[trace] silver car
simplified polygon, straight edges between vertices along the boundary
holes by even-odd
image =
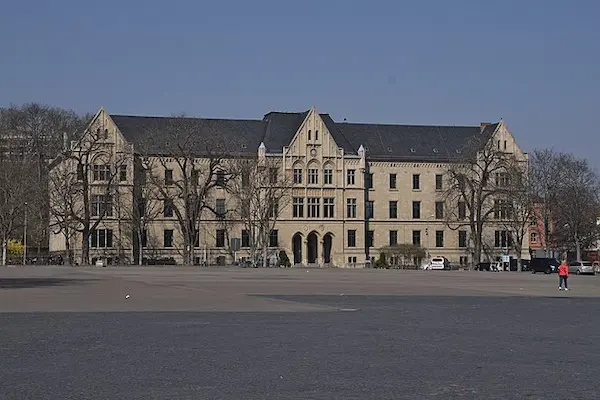
[[[585,261],[574,261],[569,263],[568,267],[569,269],[569,273],[574,273],[578,275],[583,274],[590,274],[595,275],[596,273],[595,269],[591,262]]]

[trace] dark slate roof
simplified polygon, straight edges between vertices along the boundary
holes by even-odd
[[[152,132],[167,132],[176,126],[198,134],[204,139],[194,146],[196,154],[207,154],[206,148],[221,146],[227,154],[256,156],[260,142],[264,142],[268,152],[278,153],[289,144],[307,115],[307,111],[290,113],[280,112],[270,112],[261,120],[246,120],[133,116],[115,115],[111,116],[123,135],[139,149],[144,148],[146,152],[154,154],[168,154],[169,143],[166,134],[162,140],[151,140]],[[390,161],[449,161],[473,156],[475,148],[481,148],[494,132],[498,124],[487,124],[483,129],[479,126],[440,126],[406,125],[352,123],[337,123],[327,114],[319,114],[338,145],[343,148],[346,154],[356,154],[361,144],[366,150],[368,159]]]
[[[192,132],[195,139],[188,142],[195,154],[202,155],[210,153],[224,152],[231,155],[256,155],[267,125],[264,121],[254,120],[215,119],[171,117],[150,117],[111,115],[111,117],[125,138],[139,149],[151,154],[169,154],[169,147],[174,144],[168,142],[174,138],[169,135],[164,135],[164,132],[180,132],[182,138]]]
[[[463,159],[467,156],[472,155],[472,144],[481,149],[489,132],[493,133],[496,127],[487,126],[482,133],[481,126],[436,126],[414,125],[369,124],[351,123],[338,123],[337,125],[345,137],[356,146],[363,145],[366,151],[367,158],[374,160],[386,160],[445,161],[457,159]]]

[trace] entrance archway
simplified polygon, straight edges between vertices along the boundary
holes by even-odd
[[[292,239],[292,248],[294,264],[298,264],[302,263],[302,237],[300,233],[295,233]]]
[[[332,234],[328,233],[324,236],[323,241],[323,261],[326,265],[327,264],[331,263],[331,255],[333,240]]]
[[[307,237],[307,260],[308,264],[315,264],[317,261],[317,252],[318,240],[317,236],[315,232],[311,232]]]

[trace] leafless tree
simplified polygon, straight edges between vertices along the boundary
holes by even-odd
[[[238,178],[230,181],[229,189],[235,206],[229,214],[235,221],[239,221],[247,235],[250,257],[252,262],[256,263],[258,259],[262,257],[262,263],[265,268],[268,262],[268,250],[270,246],[270,235],[275,228],[281,214],[290,204],[292,187],[291,177],[287,176],[283,170],[279,159],[258,156],[260,158],[248,159],[238,159],[233,165],[233,170]]]
[[[225,145],[220,139],[219,133],[214,129],[209,121],[181,116],[163,119],[147,132],[147,141],[137,150],[145,159],[148,183],[152,185],[154,194],[175,217],[184,240],[183,253],[184,264],[190,265],[194,264],[196,239],[199,234],[200,224],[203,219],[214,219],[217,213],[211,201],[212,193],[216,190],[227,191],[228,183],[233,176],[232,171],[227,169]]]
[[[597,241],[600,237],[600,233],[597,220],[600,215],[599,179],[597,174],[585,159],[579,159],[572,155],[568,155],[563,158],[560,168],[561,184],[555,198],[556,207],[553,213],[554,218],[555,230],[553,237],[553,242],[557,248],[568,250],[575,250],[577,259],[581,260],[583,250]]]
[[[504,202],[497,203],[497,207],[496,214],[502,222],[503,227],[509,234],[509,241],[516,253],[517,261],[517,270],[522,272],[522,254],[524,242],[535,214],[535,201],[536,197],[532,188],[530,170],[527,162],[518,160],[514,158],[509,159],[506,168],[507,178],[505,190],[503,194]]]
[[[469,239],[473,247],[473,256],[471,268],[480,262],[483,250],[483,240],[484,230],[493,222],[498,199],[503,199],[506,189],[505,185],[507,175],[506,168],[508,164],[507,154],[499,150],[488,137],[481,135],[470,140],[466,148],[464,159],[454,163],[448,168],[448,186],[444,194],[445,202],[447,206],[446,223],[450,229],[455,230],[466,227],[469,229]]]
[[[9,157],[14,161],[19,160],[28,162],[27,171],[20,174],[21,179],[29,185],[27,214],[28,224],[27,236],[29,245],[38,246],[38,255],[48,242],[49,213],[48,200],[48,169],[49,161],[59,155],[65,149],[65,144],[76,138],[77,134],[82,132],[82,126],[90,116],[80,116],[72,111],[36,103],[30,103],[19,106],[13,105],[4,109],[0,109],[0,117],[4,128],[2,133],[4,145],[0,152]]]
[[[109,132],[102,127],[90,125],[81,138],[71,145],[70,149],[54,161],[51,173],[65,176],[64,168],[71,168],[70,174],[75,174],[74,183],[72,177],[68,180],[75,185],[69,190],[65,189],[70,203],[64,206],[58,206],[54,203],[50,205],[51,210],[64,209],[71,210],[71,214],[65,218],[71,227],[75,227],[76,231],[81,233],[82,246],[81,265],[89,265],[90,243],[90,237],[102,221],[113,216],[115,194],[119,188],[118,178],[121,166],[126,165],[129,158],[128,149],[118,149],[107,141]],[[49,181],[55,181],[59,177],[53,177]],[[57,215],[59,219],[64,217]]]
[[[537,149],[530,154],[529,163],[529,182],[532,193],[535,195],[535,206],[536,218],[540,219],[544,229],[539,236],[540,243],[544,246],[546,255],[550,255],[553,239],[552,237],[554,229],[554,216],[558,210],[558,196],[567,178],[564,167],[567,163],[570,156],[565,153],[557,152],[551,149]]]

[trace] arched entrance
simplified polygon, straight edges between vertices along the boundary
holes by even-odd
[[[326,265],[327,264],[331,263],[331,254],[333,241],[333,237],[331,233],[328,233],[324,236],[323,241],[323,261]]]
[[[317,261],[317,250],[318,240],[317,236],[315,232],[311,232],[307,237],[307,260],[308,264],[315,264]]]
[[[298,264],[302,263],[302,237],[300,233],[295,233],[292,239],[293,264]]]

